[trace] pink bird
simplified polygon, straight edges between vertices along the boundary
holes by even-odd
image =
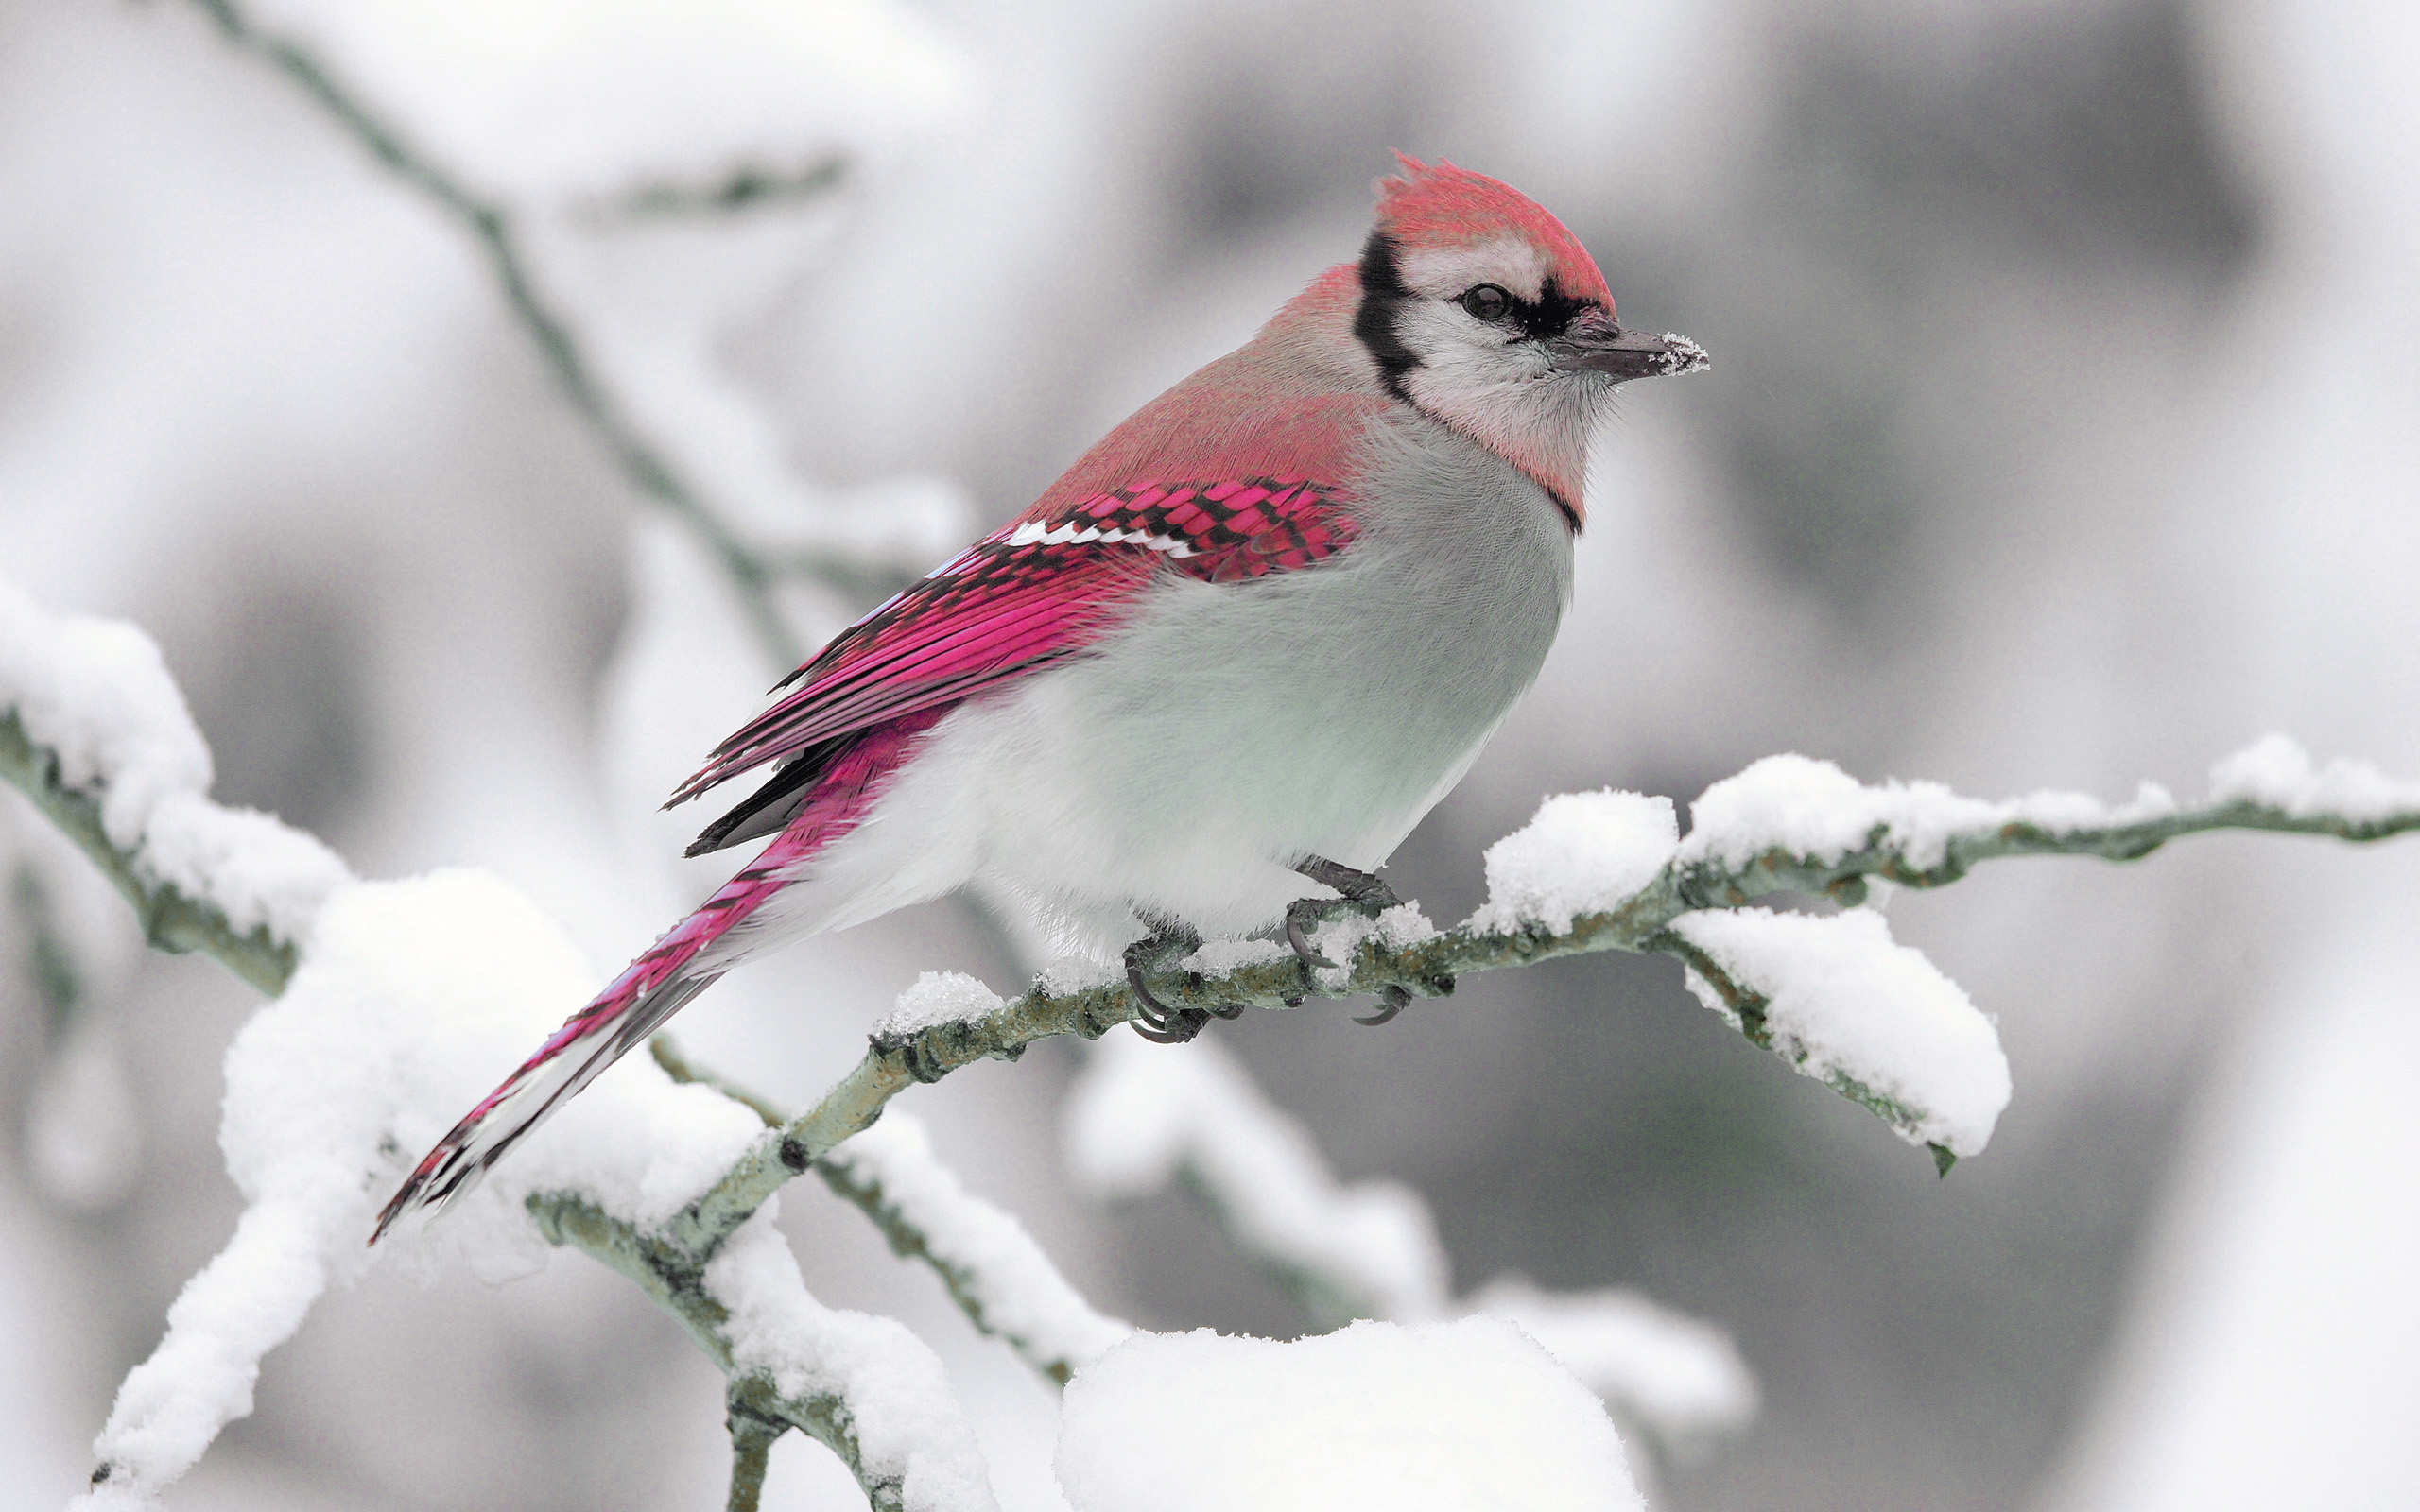
[[[1558,219],[1508,185],[1464,169],[1402,157],[1400,177],[1379,180],[1376,221],[1359,260],[1323,272],[1246,344],[1157,397],[1090,450],[1022,515],[850,627],[781,685],[794,690],[731,736],[672,797],[674,805],[761,766],[770,780],[702,833],[691,855],[773,835],[752,863],[632,964],[438,1143],[383,1210],[377,1235],[406,1212],[454,1199],[551,1112],[737,962],[781,942],[861,922],[983,879],[1034,900],[1080,936],[1125,946],[1142,1032],[1166,1041],[1191,1038],[1206,1015],[1165,1010],[1145,979],[1213,936],[1280,928],[1309,966],[1305,926],[1348,905],[1372,913],[1399,901],[1372,872],[1457,781],[1539,672],[1569,599],[1590,438],[1621,381],[1703,369],[1693,343],[1624,331],[1598,266]],[[1306,876],[1343,899],[1298,899]]]

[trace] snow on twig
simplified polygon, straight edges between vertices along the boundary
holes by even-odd
[[[1754,1041],[1886,1120],[1907,1141],[1932,1148],[1945,1174],[1949,1160],[1981,1152],[2013,1091],[2009,1068],[1992,1022],[1918,951],[1893,943],[1879,913],[1858,909],[1828,917],[1743,908],[1695,911],[1672,921],[1677,943],[1662,948],[1685,959],[1690,991]]]
[[[832,1191],[865,1212],[883,1232],[896,1253],[929,1266],[979,1332],[1000,1338],[1039,1373],[1061,1384],[1132,1332],[1131,1325],[1098,1313],[1080,1295],[1012,1215],[968,1193],[936,1156],[920,1123],[893,1114],[817,1160],[815,1170]],[[658,1035],[650,1051],[675,1080],[703,1082],[754,1110],[768,1125],[779,1127],[786,1118],[764,1101],[686,1063],[666,1036]]]
[[[680,1322],[729,1379],[732,1416],[799,1430],[829,1447],[849,1469],[876,1512],[992,1512],[996,1507],[979,1449],[931,1349],[893,1319],[825,1308],[806,1293],[793,1254],[767,1214],[741,1228],[701,1273],[669,1263],[640,1229],[568,1192],[533,1195],[528,1209],[547,1239],[578,1247],[627,1277]]]
[[[780,459],[780,441],[764,416],[713,374],[692,342],[596,318],[585,330],[567,293],[593,282],[573,228],[605,229],[826,196],[843,180],[845,155],[827,144],[886,121],[932,115],[964,89],[955,61],[933,35],[905,18],[856,11],[834,31],[804,12],[787,28],[761,7],[712,7],[673,15],[634,8],[581,18],[537,50],[500,38],[468,69],[448,23],[415,25],[408,12],[299,0],[195,0],[229,43],[268,61],[388,170],[424,195],[476,244],[515,322],[540,352],[563,395],[640,493],[686,526],[730,584],[767,659],[787,669],[804,651],[780,609],[785,578],[813,579],[856,595],[886,595],[958,545],[965,510],[953,490],[907,480],[872,489],[853,503],[818,501]],[[683,78],[714,80],[705,99],[683,94]],[[666,55],[703,51],[695,67],[666,66]],[[465,10],[449,24],[478,32],[476,13]]]
[[[320,904],[352,879],[342,862],[318,841],[256,812],[224,809],[205,798],[213,774],[210,755],[154,645],[131,625],[49,616],[13,585],[0,579],[0,772],[83,850],[133,906],[152,945],[174,953],[202,949],[265,992],[282,990]]]

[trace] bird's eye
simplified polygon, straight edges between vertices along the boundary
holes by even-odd
[[[1503,287],[1491,284],[1481,284],[1468,290],[1459,301],[1466,311],[1480,320],[1492,322],[1501,320],[1512,308],[1512,298]]]

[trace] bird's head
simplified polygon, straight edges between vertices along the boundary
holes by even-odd
[[[1702,369],[1706,358],[1691,342],[1623,330],[1605,280],[1589,253],[1558,219],[1501,181],[1441,162],[1431,165],[1400,154],[1401,175],[1379,180],[1377,216],[1359,265],[1360,298],[1353,327],[1391,395],[1488,445],[1539,479],[1578,523],[1589,437],[1619,383]]]

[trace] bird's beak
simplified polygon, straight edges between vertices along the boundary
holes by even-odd
[[[1660,336],[1604,325],[1580,327],[1550,343],[1555,366],[1562,370],[1592,370],[1609,375],[1618,382],[1650,377],[1673,376],[1708,370],[1711,362],[1703,349],[1684,336],[1669,333]]]

